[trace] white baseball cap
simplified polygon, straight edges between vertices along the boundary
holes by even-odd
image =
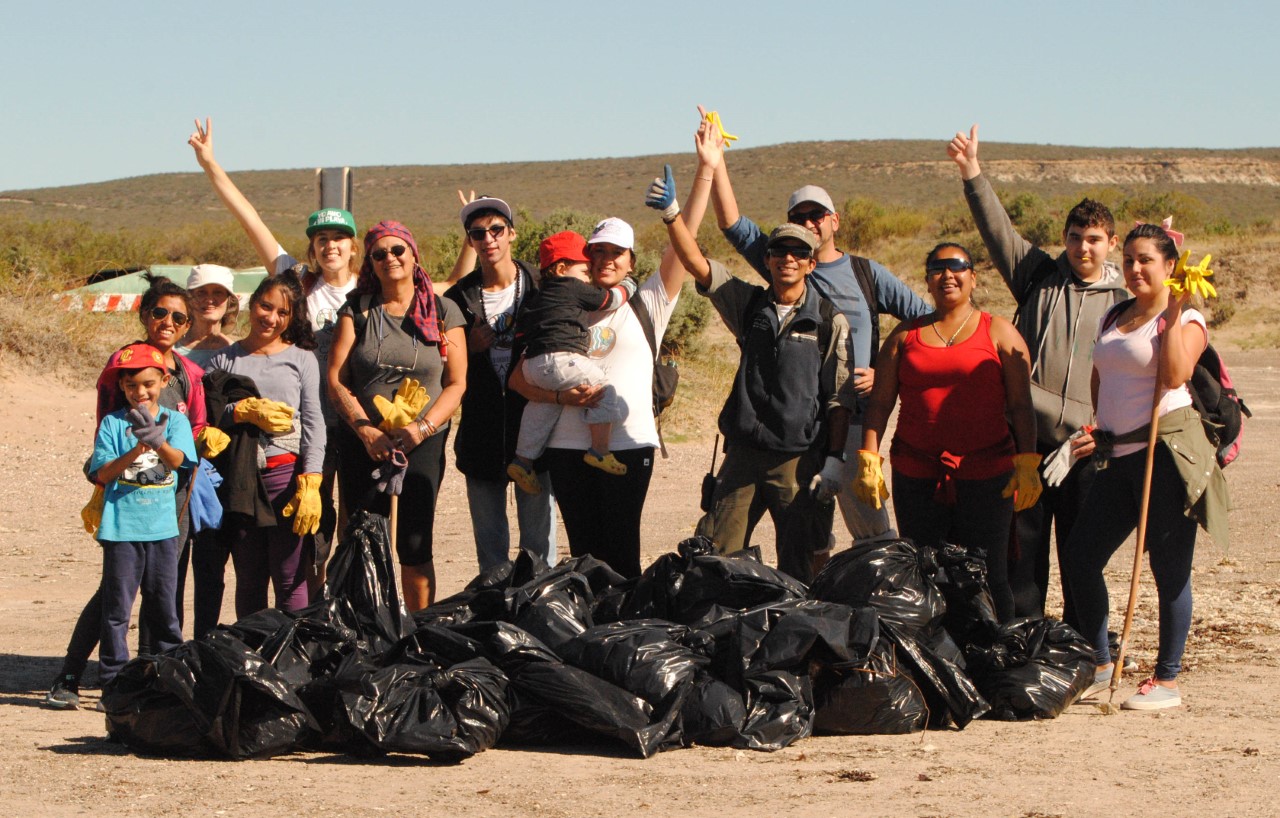
[[[596,225],[587,241],[588,245],[598,243],[609,243],[628,250],[634,250],[634,230],[628,223],[616,217],[610,217],[601,221]]]
[[[793,192],[788,203],[787,210],[788,214],[799,205],[808,202],[820,205],[829,212],[834,213],[836,209],[829,194],[821,187],[814,185],[807,185]]]
[[[199,264],[192,267],[186,283],[186,289],[193,290],[206,285],[215,284],[223,287],[230,293],[234,293],[234,272],[229,268],[224,266],[212,264]]]

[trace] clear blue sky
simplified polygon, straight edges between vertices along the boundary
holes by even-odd
[[[446,164],[619,156],[690,150],[698,101],[718,110],[745,147],[817,139],[943,138],[977,120],[987,140],[1098,146],[1252,147],[1280,145],[1280,111],[1275,104],[1280,66],[1277,7],[1261,2],[983,2],[716,2],[653,0],[626,2],[438,2],[362,4],[334,2],[7,2],[0,34],[0,191],[197,169],[185,141],[195,116],[213,117],[218,158],[229,171],[336,165]]]

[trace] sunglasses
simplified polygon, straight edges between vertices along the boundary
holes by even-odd
[[[380,263],[385,261],[389,254],[400,259],[408,249],[406,245],[397,245],[390,248],[380,248],[372,251],[368,254],[374,261]]]
[[[957,258],[941,258],[928,261],[926,265],[926,275],[940,274],[944,271],[949,271],[954,273],[958,273],[973,269],[972,263],[968,260]]]
[[[816,224],[826,217],[830,213],[825,209],[820,208],[803,211],[794,211],[788,215],[788,221],[793,224],[802,225],[809,223]]]
[[[469,239],[473,241],[481,241],[485,239],[487,235],[495,239],[500,238],[506,231],[508,225],[502,224],[494,224],[487,228],[479,227],[466,229],[466,233]]]
[[[154,320],[161,321],[171,316],[172,323],[176,326],[180,326],[184,325],[188,322],[189,318],[187,314],[177,311],[171,311],[165,308],[156,306],[152,308],[149,312],[150,317]]]
[[[813,251],[806,247],[783,246],[779,247],[766,248],[766,255],[772,258],[781,259],[790,256],[797,260],[807,260],[813,257]]]

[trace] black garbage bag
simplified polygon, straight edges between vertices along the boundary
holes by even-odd
[[[330,709],[321,716],[327,727],[318,746],[324,749],[366,756],[392,752],[425,755],[437,761],[458,762],[494,745],[510,718],[505,675],[485,659],[474,659],[443,669],[432,663],[399,663],[377,668],[357,656],[348,657],[336,674],[313,683],[310,693],[318,708],[323,701]]]
[[[586,671],[558,661],[547,662],[529,661],[509,673],[513,698],[511,721],[501,740],[504,745],[548,745],[591,744],[606,740],[620,743],[644,759],[662,748],[670,729],[669,725],[654,720],[653,707],[641,698]]]
[[[265,639],[258,648],[259,653],[291,684],[298,687],[335,673],[347,656],[361,652],[353,631],[333,623],[303,618],[291,620]]]
[[[327,569],[325,598],[299,614],[307,618],[326,621],[353,630],[365,644],[369,653],[379,654],[414,631],[414,622],[403,603],[396,580],[386,518],[363,509],[354,513]]]
[[[681,716],[682,742],[686,746],[697,744],[712,746],[741,746],[747,743],[744,731],[747,718],[745,695],[707,672],[700,672],[695,679],[692,690],[682,705]]]
[[[748,549],[728,557],[716,556],[713,543],[705,537],[693,537],[680,542],[677,552],[661,556],[639,577],[627,603],[620,612],[622,619],[660,619],[694,626],[721,619],[725,614],[759,606],[805,598],[805,587],[792,577],[759,561],[758,553]]]
[[[1095,667],[1092,647],[1088,641],[1068,625],[1053,619],[1021,619],[1004,625],[991,648],[971,648],[969,666],[976,685],[992,706],[987,718],[1012,721],[1055,718],[1079,697],[1093,681]]]
[[[699,671],[711,661],[673,638],[688,631],[686,627],[658,621],[639,621],[614,623],[593,627],[566,643],[560,650],[565,662],[586,671],[639,697],[652,707],[652,722],[661,728],[662,738],[656,729],[651,734],[656,742],[653,750],[679,745],[681,738],[680,715],[685,699],[691,694]]]
[[[909,733],[924,729],[928,715],[924,695],[905,668],[898,666],[891,643],[882,640],[871,651],[864,662],[856,665],[823,667],[813,678],[815,706],[814,732],[820,734],[855,735],[889,735]]]
[[[938,568],[933,578],[947,601],[942,625],[955,641],[964,649],[973,644],[988,646],[992,644],[1000,627],[994,607],[994,601],[987,583],[987,570],[985,560],[971,554],[960,545],[945,544],[934,553]]]
[[[744,680],[746,691],[745,701],[747,714],[742,728],[743,746],[750,749],[772,751],[784,748],[795,742],[812,734],[813,720],[813,693],[810,677],[782,670],[755,672]]]
[[[127,664],[120,674],[104,689],[102,700],[110,734],[137,751],[167,755],[220,755],[234,759],[262,757],[290,751],[319,727],[290,684],[260,655],[226,631],[214,630],[201,640],[188,642],[163,656],[138,658]]]
[[[508,592],[509,621],[538,639],[555,652],[564,644],[594,625],[591,613],[595,598],[587,578],[580,574],[557,567],[521,587]]]
[[[913,678],[923,694],[930,713],[929,726],[944,727],[953,724],[961,730],[971,721],[983,715],[991,708],[968,675],[956,664],[893,624],[882,619],[880,623],[881,631],[894,646],[899,662],[911,671]]]
[[[936,570],[931,549],[920,549],[907,539],[883,539],[855,543],[851,549],[835,554],[827,563],[809,588],[808,598],[840,603],[853,607],[872,606],[878,613],[881,622],[894,625],[898,631],[929,643],[940,629],[946,608],[946,600],[932,578]]]

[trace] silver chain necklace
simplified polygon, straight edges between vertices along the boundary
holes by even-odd
[[[952,347],[957,337],[961,333],[976,310],[976,306],[972,306],[968,314],[967,314],[959,328],[948,338],[943,338],[938,328],[938,322],[936,319],[932,325],[933,329],[939,340],[943,341],[945,347]]]

